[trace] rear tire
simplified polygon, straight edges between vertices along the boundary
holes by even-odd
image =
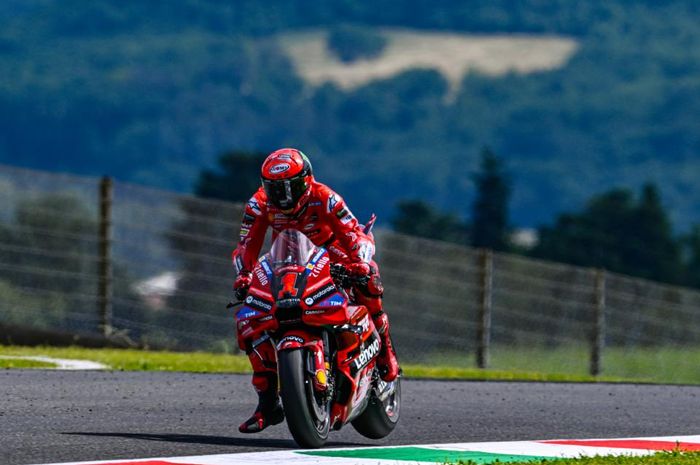
[[[364,412],[351,422],[357,432],[366,437],[372,439],[380,439],[389,435],[393,430],[398,422],[400,415],[401,395],[400,376],[395,379],[394,392],[382,401],[373,393]]]
[[[306,351],[302,349],[283,351],[278,352],[278,360],[281,389],[280,393],[289,430],[299,446],[305,448],[318,448],[324,445],[328,437],[330,426],[330,401],[324,402],[321,395],[315,391],[310,375],[305,368],[305,359]]]

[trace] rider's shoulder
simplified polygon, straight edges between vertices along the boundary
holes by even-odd
[[[252,196],[247,203],[246,209],[256,215],[260,215],[266,210],[267,204],[267,196],[263,188],[261,186]]]
[[[315,182],[312,187],[312,190],[314,198],[326,205],[331,205],[330,210],[338,203],[342,203],[343,201],[342,197],[336,192],[331,188],[323,183]]]

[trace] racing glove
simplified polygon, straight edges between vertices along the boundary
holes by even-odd
[[[248,290],[252,281],[252,276],[251,272],[247,271],[241,271],[235,281],[233,286],[236,298],[240,301],[246,297]]]
[[[371,269],[370,264],[363,262],[354,262],[346,265],[347,274],[353,277],[362,277],[370,275]]]

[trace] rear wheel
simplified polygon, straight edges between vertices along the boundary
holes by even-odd
[[[400,375],[396,380],[378,394],[374,392],[371,397],[366,408],[362,414],[352,421],[353,426],[357,432],[366,437],[372,439],[379,439],[385,437],[391,433],[399,420],[401,403],[401,394],[400,379]]]
[[[305,357],[306,351],[301,349],[278,352],[278,360],[281,389],[280,393],[289,430],[299,446],[306,448],[319,448],[325,444],[330,430],[330,411],[331,401],[325,399],[325,394],[317,392],[314,388],[310,373],[306,368]]]

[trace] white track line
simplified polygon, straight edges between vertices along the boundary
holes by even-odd
[[[575,458],[583,456],[610,455],[630,455],[634,456],[645,455],[655,452],[654,450],[588,446],[582,445],[563,445],[547,443],[539,441],[518,441],[516,442],[490,442],[423,445],[332,449],[321,449],[325,453],[348,451],[382,451],[389,452],[387,458],[369,458],[325,457],[305,455],[301,450],[194,456],[84,462],[74,462],[48,465],[66,465],[135,464],[153,461],[165,464],[212,465],[265,465],[281,463],[289,463],[295,465],[403,465],[423,463],[444,463],[444,459],[438,462],[419,462],[414,459],[405,459],[399,460],[390,458],[390,450],[412,447],[424,450],[478,452],[496,454],[535,456],[558,458]],[[700,435],[693,436],[677,436],[615,439],[599,439],[604,441],[627,440],[675,442],[689,443],[700,447]]]

